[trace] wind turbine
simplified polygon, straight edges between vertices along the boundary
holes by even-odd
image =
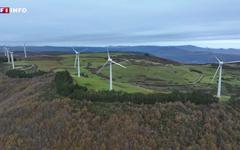
[[[7,55],[7,50],[5,46],[4,48],[4,53],[6,57]]]
[[[80,52],[77,51],[73,48],[72,48],[75,53],[76,57],[75,55],[75,60],[74,67],[75,69],[77,64],[77,69],[78,77],[82,76],[81,75],[80,68]]]
[[[112,63],[117,65],[123,68],[127,68],[126,67],[112,60],[109,53],[108,49],[107,48],[108,59],[97,72],[97,74],[101,72],[104,67],[108,64],[110,65],[109,70],[109,90],[111,91],[113,89],[112,84]]]
[[[213,77],[212,82],[213,82],[218,72],[219,72],[219,76],[217,77],[219,77],[218,81],[218,85],[217,96],[219,99],[221,96],[221,90],[222,84],[221,86],[222,82],[222,79],[223,65],[226,64],[240,63],[240,61],[235,61],[225,62],[221,60],[217,57],[216,58],[217,60],[219,65]]]
[[[13,52],[10,52],[11,57],[12,69],[15,69],[14,59],[13,54]]]
[[[4,52],[4,56],[7,56],[7,51],[5,46],[4,45],[2,49]]]
[[[75,59],[74,64],[74,68],[76,68],[78,57],[79,52],[77,51],[73,48],[72,49],[75,53]]]
[[[78,78],[79,77],[81,76],[80,63],[80,53],[86,51],[87,49],[87,48],[83,50],[80,52],[76,50],[73,48],[72,48],[75,53],[76,56],[75,57],[74,67],[75,69],[77,65]]]
[[[24,57],[27,58],[27,57],[26,44],[25,42],[24,45]]]
[[[6,48],[6,53],[8,61],[9,64],[10,62],[10,54],[8,53],[10,53],[8,48]]]

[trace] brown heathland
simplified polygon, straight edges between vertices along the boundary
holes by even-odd
[[[52,87],[53,74],[47,74],[43,76],[31,79],[11,79],[1,74],[0,77],[0,149],[84,149],[125,149],[149,149],[176,150],[180,149],[185,150],[205,150],[224,149],[228,150],[235,149],[240,149],[240,105],[231,106],[224,104],[213,104],[209,106],[197,106],[192,104],[172,103],[165,104],[145,105],[110,103],[98,103],[84,102],[77,104],[72,100],[56,96]]]

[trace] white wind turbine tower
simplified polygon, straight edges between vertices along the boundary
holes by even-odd
[[[109,76],[110,74],[109,79],[109,90],[111,91],[113,89],[112,84],[112,63],[117,65],[123,68],[127,68],[126,67],[112,60],[110,56],[109,52],[107,49],[108,59],[97,72],[98,73],[100,73],[104,67],[108,64],[110,65],[109,68]]]
[[[76,68],[78,59],[78,55],[80,53],[73,48],[72,49],[75,53],[75,59],[74,64],[74,68]]]
[[[6,53],[8,61],[9,64],[10,62],[10,53],[8,48],[6,48]]]
[[[7,50],[5,46],[2,48],[4,52],[4,56],[7,56]]]
[[[27,58],[27,57],[26,44],[25,42],[24,45],[24,57]]]
[[[74,67],[75,69],[77,65],[77,69],[78,77],[82,76],[81,75],[80,61],[80,52],[78,51],[73,48],[72,48],[75,53],[76,56],[75,57]],[[87,48],[81,51],[82,52],[84,52]]]
[[[222,84],[221,86],[222,82],[222,79],[223,65],[226,64],[240,63],[240,61],[234,61],[226,62],[222,61],[218,58],[216,57],[217,60],[219,65],[216,71],[212,80],[212,82],[213,82],[218,72],[219,72],[219,76],[217,77],[219,77],[218,81],[218,85],[217,96],[219,99],[221,96],[221,90]]]
[[[7,55],[7,49],[8,48],[4,47],[4,53],[6,57]]]
[[[75,53],[76,57],[75,55],[75,60],[74,67],[75,69],[77,64],[77,69],[78,77],[82,76],[81,75],[80,68],[80,54],[79,56],[80,53],[73,48],[72,48]]]
[[[81,75],[80,67],[80,63],[79,52],[77,51],[73,48],[72,48],[76,55],[74,64],[74,68],[76,68],[76,64],[77,66],[78,77],[82,76]]]
[[[11,57],[12,69],[15,69],[14,59],[13,52],[10,52]]]

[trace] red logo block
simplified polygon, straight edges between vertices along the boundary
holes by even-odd
[[[10,13],[10,8],[8,7],[0,7],[0,13],[5,13],[6,14]]]

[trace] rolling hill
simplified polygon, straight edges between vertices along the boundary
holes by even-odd
[[[126,70],[113,65],[113,88],[117,91],[122,91],[130,93],[153,93],[157,92],[164,93],[168,93],[174,90],[189,92],[193,90],[200,90],[209,93],[216,94],[217,85],[216,82],[211,82],[213,76],[217,67],[216,65],[188,65],[165,59],[141,53],[111,53],[114,60],[128,67]],[[106,60],[106,53],[85,53],[81,54],[81,69],[84,77],[78,79],[76,70],[73,66],[75,56],[71,54],[56,53],[47,53],[44,52],[32,55],[27,60],[21,59],[21,55],[16,56],[20,58],[16,63],[17,67],[33,68],[34,70],[39,69],[45,71],[55,72],[63,70],[66,70],[70,72],[76,83],[94,90],[108,90],[109,86],[109,67],[104,68],[100,74],[96,74],[96,72]],[[239,71],[239,65],[228,65],[224,66],[223,83],[223,90],[224,100],[228,100],[231,96],[235,96],[240,88]]]
[[[110,103],[102,102],[92,102],[88,100],[78,99],[72,99],[58,95],[55,90],[54,77],[54,72],[62,70],[68,70],[71,74],[77,84],[86,86],[93,89],[100,90],[108,89],[108,68],[104,69],[102,74],[96,75],[95,72],[106,59],[106,53],[86,53],[81,55],[82,71],[88,76],[80,79],[76,78],[76,71],[73,66],[74,55],[58,53],[51,54],[46,53],[32,55],[27,60],[21,59],[21,55],[17,55],[16,67],[32,69],[39,69],[50,72],[42,76],[31,78],[17,79],[19,78],[10,78],[3,74],[10,66],[6,64],[0,64],[0,127],[0,147],[3,149],[164,149],[200,149],[240,149],[239,144],[239,131],[240,125],[238,121],[240,117],[239,101],[224,102],[216,103],[209,105],[196,105],[191,103],[171,102],[164,104],[159,103],[150,105],[143,104],[123,103],[114,102]],[[148,93],[155,92],[166,92],[176,89],[183,91],[186,90],[200,89],[204,90],[209,89],[214,91],[215,84],[209,82],[216,68],[216,65],[188,65],[182,64],[169,60],[142,54],[137,56],[135,53],[111,53],[114,60],[127,66],[129,70],[123,70],[114,65],[114,89],[131,93],[140,92]],[[224,77],[223,82],[225,94],[233,93],[237,94],[239,86],[239,65],[231,65],[224,68]]]
[[[236,49],[218,49],[204,48],[188,45],[186,46],[115,46],[111,47],[111,51],[127,52],[146,53],[150,54],[151,55],[160,57],[183,63],[192,64],[197,64],[216,63],[215,56],[217,56],[221,58],[225,61],[238,60],[240,60],[240,50]],[[52,52],[72,53],[71,47],[61,47],[45,46],[41,47],[31,46],[27,50],[37,53],[35,52],[49,52],[54,53]],[[87,52],[102,52],[106,51],[106,48],[102,47],[76,47],[76,49],[80,49],[79,50],[87,48]],[[15,51],[22,51],[23,47],[10,47]]]

